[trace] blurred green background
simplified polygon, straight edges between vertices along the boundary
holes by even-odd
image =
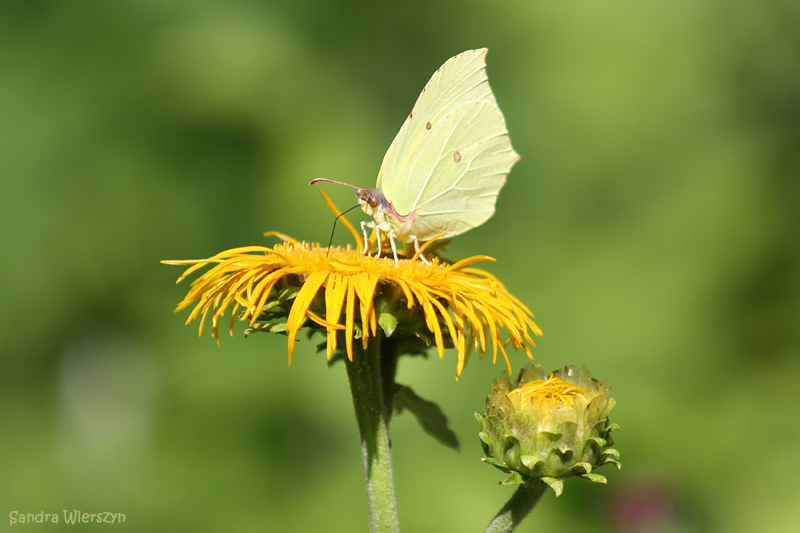
[[[450,258],[487,253],[498,261],[484,266],[532,309],[545,334],[533,353],[547,371],[575,361],[612,385],[623,469],[603,469],[608,487],[571,479],[560,499],[548,494],[521,531],[646,532],[798,532],[800,332],[800,10],[793,0],[637,2],[627,1],[391,2],[120,0],[5,0],[0,5],[0,194],[2,338],[0,361],[0,530],[7,530],[10,511],[61,513],[62,509],[125,512],[126,524],[85,526],[85,531],[368,531],[358,436],[343,366],[328,368],[312,342],[300,342],[289,370],[284,336],[224,337],[220,347],[172,312],[189,284],[173,285],[182,268],[160,265],[158,260],[200,258],[237,246],[275,243],[261,234],[272,230],[310,241],[327,241],[333,217],[308,181],[319,176],[371,187],[386,149],[430,76],[448,57],[467,49],[487,46],[489,76],[521,160],[510,175],[492,220],[451,242]],[[401,524],[407,532],[481,531],[514,490],[497,484],[504,474],[482,463],[474,413],[505,366],[474,358],[455,383],[455,354],[401,363],[399,380],[442,406],[463,443],[459,455],[435,443],[405,414],[393,423],[393,448]],[[325,186],[340,208],[354,204],[352,190]],[[58,525],[25,525],[26,531],[52,531]],[[516,370],[527,361],[521,352],[511,359]],[[341,229],[336,243],[351,242]]]

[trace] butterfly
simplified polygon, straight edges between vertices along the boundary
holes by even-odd
[[[319,178],[309,183],[330,182],[356,188],[359,207],[374,220],[360,223],[364,238],[364,253],[367,253],[367,228],[375,229],[378,241],[378,258],[381,253],[381,232],[387,233],[397,268],[398,260],[395,239],[414,244],[415,250],[419,255],[419,243],[438,236],[453,237],[482,224],[494,213],[497,196],[519,155],[513,150],[502,113],[490,88],[485,68],[486,48],[466,51],[447,60],[431,77],[385,155],[379,172],[375,189],[365,189],[337,181]]]

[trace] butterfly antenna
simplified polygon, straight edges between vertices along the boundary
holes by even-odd
[[[360,188],[353,185],[338,181],[322,178],[317,178],[309,182],[309,186],[319,182],[325,182],[337,184],[342,185],[353,188],[358,190],[362,190]]]
[[[335,231],[336,224],[341,217],[350,211],[360,206],[360,204],[356,204],[356,205],[348,209],[341,213],[336,217],[334,221],[331,235],[327,249],[329,251],[326,253],[326,257],[329,254],[332,243],[333,238]]]

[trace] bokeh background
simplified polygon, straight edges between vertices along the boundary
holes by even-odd
[[[388,2],[132,0],[4,0],[0,5],[0,310],[0,530],[7,530],[10,511],[60,513],[64,509],[126,513],[121,531],[368,531],[358,437],[343,366],[328,368],[312,342],[300,342],[289,370],[284,336],[224,337],[221,348],[172,311],[189,286],[173,284],[182,269],[158,264],[161,259],[203,258],[236,246],[274,243],[261,235],[271,229],[310,241],[327,241],[333,217],[308,181],[319,176],[371,187],[384,153],[428,78],[449,57],[469,48],[488,47],[489,77],[521,159],[499,196],[497,214],[483,226],[452,241],[449,257],[488,254],[498,262],[483,265],[533,310],[545,334],[533,352],[548,371],[574,361],[612,384],[623,469],[603,469],[608,487],[572,479],[560,499],[548,494],[521,531],[646,532],[798,532],[800,328],[800,7],[795,0],[735,1],[424,1]],[[458,454],[423,434],[409,414],[393,422],[393,445],[401,523],[407,532],[481,531],[514,490],[497,484],[504,474],[482,463],[474,415],[503,366],[474,358],[456,383],[455,354],[402,362],[398,379],[443,407],[463,445]],[[324,187],[341,208],[353,204],[351,189]],[[26,531],[53,531],[58,525],[25,525]],[[519,353],[511,359],[517,370],[527,359]],[[351,242],[342,229],[335,242]]]

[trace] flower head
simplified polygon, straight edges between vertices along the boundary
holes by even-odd
[[[560,495],[565,477],[579,476],[592,481],[605,483],[606,478],[591,471],[595,468],[607,463],[615,464],[619,468],[619,453],[610,447],[613,443],[609,432],[619,427],[608,422],[608,415],[616,402],[608,395],[609,387],[590,377],[588,369],[570,365],[553,373],[546,379],[539,365],[522,369],[513,389],[507,375],[494,382],[483,413],[475,413],[482,427],[479,434],[486,456],[484,461],[510,474],[503,484],[518,484],[537,478],[547,483]]]
[[[230,333],[238,310],[242,309],[240,319],[248,322],[251,331],[270,331],[288,334],[289,365],[298,331],[304,326],[326,331],[328,359],[339,346],[339,334],[343,333],[346,355],[352,361],[354,339],[360,338],[364,348],[375,335],[411,335],[436,345],[440,358],[446,346],[453,345],[458,349],[457,377],[461,372],[472,347],[482,355],[491,341],[494,362],[499,348],[510,369],[506,346],[521,349],[532,359],[528,344],[533,345],[532,335],[541,335],[530,311],[491,274],[470,266],[475,262],[494,260],[486,256],[474,256],[449,265],[434,257],[429,264],[413,259],[403,259],[397,268],[393,259],[368,256],[349,248],[326,248],[281,236],[285,242],[272,247],[252,246],[224,251],[206,260],[166,262],[170,264],[191,265],[178,280],[205,266],[214,265],[195,281],[176,312],[195,304],[186,324],[200,316],[200,334],[209,315],[212,321],[212,333],[218,340],[219,319],[231,308]],[[500,329],[508,330],[507,340],[501,340]]]

